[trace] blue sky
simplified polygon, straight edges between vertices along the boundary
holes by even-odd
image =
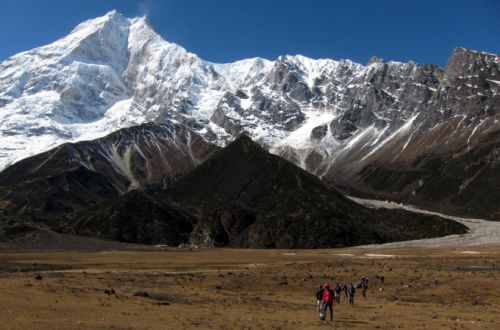
[[[77,24],[87,19],[104,15],[108,10],[116,9],[127,17],[148,15],[153,26],[166,40],[177,43],[206,60],[217,62],[229,62],[240,59],[257,56],[273,59],[282,54],[301,54],[315,58],[349,59],[365,64],[371,56],[376,56],[389,60],[405,61],[413,60],[419,63],[434,63],[444,66],[453,48],[459,46],[500,54],[500,1],[494,0],[447,1],[441,0],[354,0],[350,1],[318,0],[247,0],[243,1],[213,0],[144,0],[140,1],[92,0],[57,1],[53,0],[0,0],[0,61],[19,52],[49,43],[67,34]]]

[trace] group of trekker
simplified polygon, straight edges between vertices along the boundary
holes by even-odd
[[[342,284],[337,283],[335,287],[331,288],[329,284],[320,285],[316,293],[317,302],[316,309],[316,313],[319,313],[320,319],[325,321],[328,309],[330,312],[330,319],[333,320],[333,306],[336,304],[340,304],[342,292],[343,292],[350,305],[354,307],[354,300],[356,289],[362,289],[362,293],[365,298],[368,287],[368,278],[364,276],[361,280],[355,283],[346,284]]]

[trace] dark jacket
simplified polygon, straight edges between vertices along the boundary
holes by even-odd
[[[316,295],[317,300],[321,301],[322,300],[324,288],[323,287],[319,287],[321,288],[317,290]]]

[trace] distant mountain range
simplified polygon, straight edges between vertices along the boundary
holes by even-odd
[[[362,228],[363,211],[352,216],[336,214],[326,200],[339,200],[350,205],[332,186],[347,194],[411,203],[442,212],[500,220],[500,195],[496,193],[500,177],[498,156],[500,139],[500,56],[460,48],[454,49],[445,69],[429,64],[387,62],[374,57],[366,66],[346,60],[312,59],[301,56],[283,56],[274,61],[256,58],[225,64],[206,62],[177,45],[165,41],[149,26],[146,18],[127,19],[115,11],[80,24],[67,36],[51,44],[15,55],[0,64],[0,168],[0,204],[4,217],[58,218],[59,229],[79,232],[100,222],[73,212],[97,207],[89,216],[107,213],[117,200],[141,201],[152,212],[164,212],[182,218],[183,225],[174,230],[193,240],[205,237],[206,244],[242,246],[315,246],[302,240],[262,214],[265,203],[254,207],[227,193],[241,188],[239,179],[258,173],[245,170],[245,166],[271,172],[274,165],[262,168],[242,162],[236,157],[248,155],[220,149],[244,133],[266,150],[289,160],[330,185],[315,181],[313,190],[289,188],[300,196],[318,193],[325,201],[324,214]],[[208,177],[192,179],[200,169],[192,170],[215,153],[230,154],[225,161],[235,164],[235,169],[225,168],[224,176],[206,169]],[[368,242],[402,239],[401,233],[388,235],[379,228],[362,240]],[[310,214],[304,211],[313,205],[310,200],[297,215],[303,224],[322,213],[317,208]],[[208,195],[194,199],[176,183],[185,181],[184,188],[195,186]],[[278,179],[279,185],[267,188],[275,202],[287,185]],[[252,230],[239,223],[237,231],[221,224],[225,221],[245,222],[252,218]],[[289,235],[283,238],[259,232],[260,225]],[[233,204],[228,211],[207,188],[220,192],[220,198]],[[346,241],[336,239],[337,246],[362,242],[346,234]],[[286,202],[279,210],[292,223]],[[315,237],[318,246],[326,246],[334,242]],[[69,216],[82,225],[77,228],[68,223]],[[240,145],[257,147],[244,138]],[[116,237],[105,231],[98,231],[106,238]],[[275,162],[276,158],[266,154],[266,161]],[[268,178],[261,182],[262,187],[275,178]],[[165,198],[160,202],[155,196],[161,192]],[[352,206],[345,206],[345,212],[350,214]],[[252,154],[259,158],[264,149]],[[206,179],[207,186],[197,186]],[[296,202],[296,195],[287,196]]]

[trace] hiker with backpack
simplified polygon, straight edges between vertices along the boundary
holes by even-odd
[[[363,297],[366,297],[366,292],[368,288],[368,279],[367,277],[363,277],[362,280],[362,293]]]
[[[326,318],[327,308],[329,308],[330,312],[330,318],[333,322],[333,307],[335,300],[335,295],[334,290],[330,289],[330,288],[329,284],[325,284],[322,299],[322,308],[320,316],[320,319],[324,321]]]
[[[337,304],[340,304],[340,297],[342,288],[340,284],[338,283],[337,282],[335,289],[335,299]]]
[[[319,314],[321,310],[322,306],[322,301],[324,288],[323,285],[321,285],[318,288],[317,292],[316,290],[316,297],[317,301],[316,308],[316,314]]]
[[[354,304],[355,287],[352,283],[348,285],[347,288],[346,292],[347,292],[349,299],[349,303],[352,307]]]

